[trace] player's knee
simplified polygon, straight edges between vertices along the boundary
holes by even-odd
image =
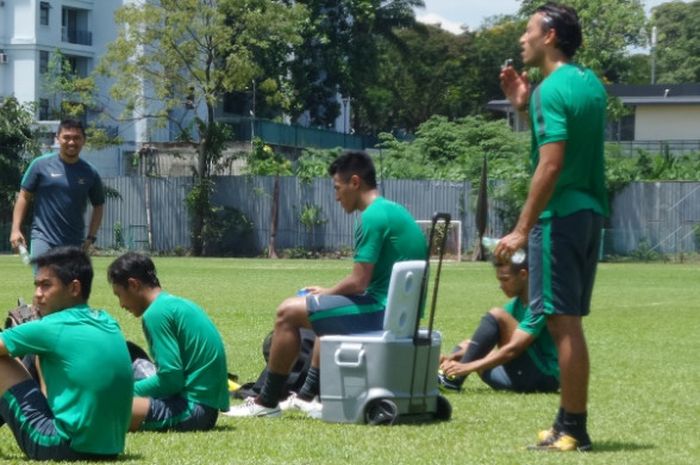
[[[502,308],[498,307],[494,307],[487,312],[487,314],[492,316],[492,317],[496,319],[496,321],[500,322],[507,318],[509,316],[511,316]]]
[[[299,319],[301,311],[305,310],[300,308],[295,299],[291,298],[288,298],[279,305],[277,309],[276,318],[276,326],[293,325],[295,321]]]

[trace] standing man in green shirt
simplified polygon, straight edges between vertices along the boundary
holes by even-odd
[[[300,350],[299,328],[311,328],[317,335],[357,333],[382,329],[390,277],[394,264],[400,261],[425,259],[427,248],[426,238],[406,208],[381,196],[377,188],[375,167],[369,155],[364,152],[348,151],[338,157],[328,169],[332,178],[337,200],[348,214],[359,212],[355,225],[355,248],[353,268],[350,274],[332,287],[307,286],[308,295],[288,298],[278,307],[268,365],[268,374],[259,396],[247,399],[245,403],[230,410],[227,415],[237,417],[276,417],[282,413],[279,402],[289,373]],[[281,407],[301,410],[313,417],[320,417],[320,404],[315,398],[319,392],[319,344],[317,338],[312,358],[312,364],[300,393],[292,396]]]
[[[219,411],[227,411],[229,407],[227,367],[224,345],[220,335],[214,324],[202,309],[192,302],[170,294],[162,290],[153,261],[147,256],[129,251],[115,260],[108,268],[108,279],[121,306],[137,317],[142,317],[142,325],[151,355],[155,363],[156,371],[154,375],[135,381],[131,427],[131,431],[140,430],[204,431],[214,428]]]
[[[37,268],[34,299],[43,319],[25,323],[0,333],[0,419],[10,427],[22,451],[32,460],[90,460],[113,459],[124,450],[125,438],[131,415],[133,384],[131,364],[126,342],[116,321],[106,311],[90,309],[87,303],[91,290],[93,271],[89,258],[79,247],[56,247],[31,261]],[[40,385],[14,357],[37,354],[46,391],[42,392]]]
[[[604,135],[607,97],[603,85],[592,71],[570,62],[582,42],[581,27],[575,9],[554,3],[548,3],[536,10],[520,40],[523,61],[527,66],[538,67],[544,79],[532,93],[526,74],[517,74],[511,65],[503,69],[500,76],[501,87],[513,106],[520,111],[528,111],[532,135],[531,161],[534,171],[528,196],[514,230],[499,242],[494,254],[506,260],[519,248],[529,243],[530,305],[533,313],[544,313],[547,317],[547,325],[558,349],[561,389],[560,407],[552,428],[539,433],[537,449],[566,451],[591,449],[591,442],[586,428],[588,387],[590,364],[581,318],[589,313],[603,221],[608,212],[604,165]]]

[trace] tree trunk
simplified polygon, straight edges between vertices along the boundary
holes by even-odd
[[[280,177],[279,176],[275,176],[272,199],[271,214],[271,221],[270,234],[268,246],[268,258],[278,258],[275,242],[276,238],[278,223],[279,200],[280,194]]]

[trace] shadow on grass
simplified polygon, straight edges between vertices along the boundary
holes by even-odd
[[[223,432],[228,431],[236,431],[236,429],[235,425],[229,423],[225,423],[217,422],[216,426],[210,431],[219,431]]]
[[[654,449],[657,448],[652,444],[642,444],[629,442],[613,441],[593,441],[593,453],[603,453],[626,452]]]
[[[144,456],[142,454],[134,453],[129,453],[127,454],[122,454],[118,456],[116,460],[112,461],[112,463],[117,462],[135,461],[139,461],[144,460]]]

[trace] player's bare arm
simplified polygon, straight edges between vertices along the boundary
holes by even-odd
[[[484,358],[467,363],[463,363],[449,360],[444,362],[441,367],[447,376],[463,376],[475,372],[480,372],[506,363],[514,359],[527,349],[534,340],[532,335],[519,329],[516,329],[507,344],[490,353]]]
[[[343,279],[335,285],[329,288],[324,288],[317,286],[308,286],[305,288],[313,294],[336,295],[357,295],[365,292],[371,279],[374,267],[374,264],[368,263],[354,262],[351,274]]]
[[[11,245],[15,249],[21,244],[26,245],[26,241],[21,231],[21,227],[33,198],[32,194],[25,189],[21,189],[18,193],[13,211],[12,224],[10,239]]]
[[[532,179],[528,196],[518,221],[513,231],[501,239],[494,252],[497,256],[505,258],[510,257],[517,250],[526,245],[529,232],[548,203],[554,191],[560,173],[563,166],[566,141],[560,141],[543,145],[540,149],[540,159]]]

